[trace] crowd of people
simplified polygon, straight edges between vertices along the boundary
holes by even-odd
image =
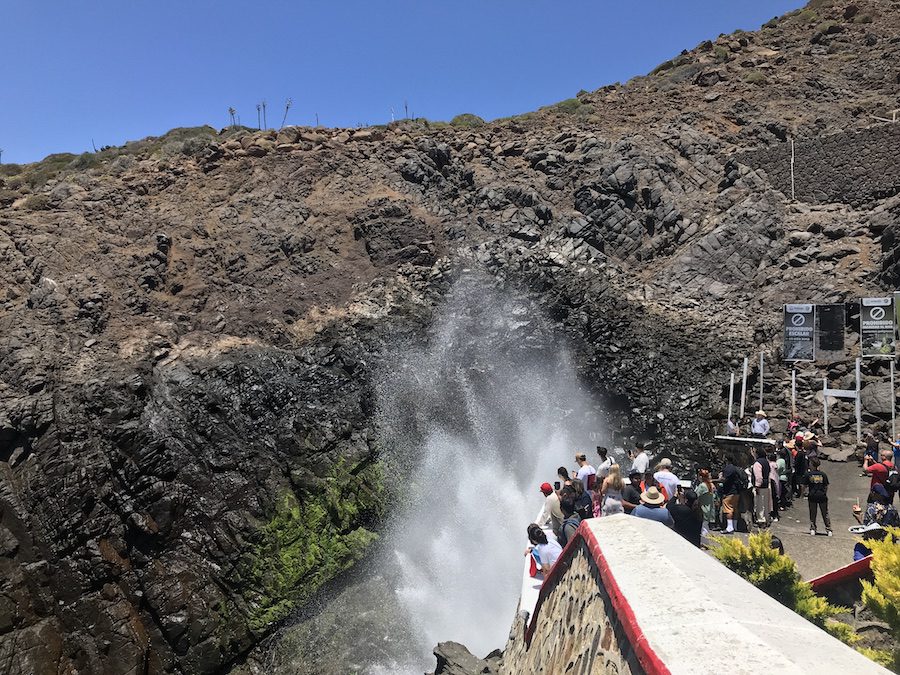
[[[584,453],[576,453],[574,470],[561,466],[554,484],[546,482],[539,487],[545,499],[538,521],[528,526],[529,547],[525,553],[534,557],[533,571],[548,571],[583,520],[623,513],[663,523],[699,548],[706,533],[716,531],[727,534],[748,529],[750,523],[762,529],[779,520],[779,515],[797,500],[807,500],[811,535],[817,535],[820,516],[827,536],[833,535],[828,502],[829,477],[822,469],[819,440],[813,424],[806,426],[795,416],[789,420],[785,437],[747,451],[747,457],[732,453],[716,475],[710,467],[701,467],[690,480],[682,480],[674,473],[672,460],[664,456],[652,463],[643,443],[637,443],[629,456],[628,470],[623,470],[607,448],[598,446],[596,468]],[[864,539],[884,536],[884,527],[900,525],[900,516],[892,503],[900,488],[900,475],[894,466],[900,457],[900,439],[884,449],[875,433],[868,434],[866,439],[866,449],[862,466],[863,475],[870,477],[870,490],[864,505],[858,502],[851,507],[859,526],[852,529],[864,537],[853,552],[856,558],[869,554]],[[755,438],[768,438],[771,430],[765,411],[757,411],[749,430]],[[739,430],[729,421],[729,433]]]

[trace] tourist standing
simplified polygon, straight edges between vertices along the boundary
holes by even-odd
[[[771,470],[764,448],[756,448],[756,459],[753,464],[751,473],[754,496],[753,510],[754,514],[754,520],[757,525],[764,525],[768,527],[770,523],[770,474]]]
[[[659,461],[654,478],[658,484],[665,488],[666,493],[670,499],[676,495],[680,484],[678,477],[671,472],[672,463],[669,458],[664,458]]]
[[[770,518],[772,522],[778,522],[779,518],[778,514],[781,494],[781,486],[777,464],[777,457],[774,452],[770,452],[767,456],[769,467],[770,507],[769,505]]]
[[[644,444],[638,441],[635,445],[635,451],[631,454],[632,462],[630,471],[638,471],[643,476],[649,468],[649,458],[645,450]]]
[[[640,496],[641,492],[640,485],[642,475],[639,471],[632,470],[629,474],[629,482],[625,484],[622,490],[622,503],[623,507],[627,513],[631,513],[640,503]]]
[[[542,511],[538,519],[537,524],[542,527],[550,526],[555,536],[558,538],[562,527],[563,515],[560,506],[559,497],[550,484],[545,482],[540,487],[540,491],[544,495],[545,499]]]
[[[886,485],[889,474],[894,467],[892,460],[893,454],[891,450],[882,450],[880,456],[880,462],[872,463],[871,458],[867,456],[864,462],[863,469],[865,474],[871,476],[870,488],[878,484]]]
[[[791,503],[790,497],[791,489],[790,485],[791,479],[789,464],[790,450],[785,447],[780,447],[777,452],[776,466],[780,492],[779,509],[783,512]]]
[[[656,521],[664,524],[671,528],[675,526],[672,516],[664,506],[665,498],[661,492],[655,486],[651,486],[646,491],[641,494],[641,504],[632,511],[632,515],[642,518]]]
[[[560,545],[564,547],[574,536],[582,520],[575,510],[575,505],[574,500],[565,496],[560,500],[560,505],[564,518],[561,533],[559,540]]]
[[[599,460],[596,470],[598,479],[601,483],[608,476],[610,468],[614,462],[609,456],[609,452],[607,448],[602,446],[597,446],[596,450],[598,454]]]
[[[589,492],[593,488],[597,473],[594,467],[589,464],[584,453],[579,453],[575,455],[575,460],[579,468],[577,469],[576,478],[582,481],[585,492]]]
[[[751,435],[754,437],[764,438],[768,436],[770,428],[766,413],[762,410],[758,410],[755,414],[755,418],[751,424]]]
[[[794,439],[793,456],[793,468],[794,496],[797,498],[802,498],[805,489],[804,482],[808,466],[804,446],[802,434],[800,434]]]
[[[695,491],[688,489],[681,494],[681,499],[675,498],[669,500],[667,508],[674,522],[673,528],[684,538],[696,546],[700,548],[703,525],[703,517],[698,501],[698,496]]]
[[[601,508],[606,499],[614,499],[621,502],[623,498],[623,490],[625,485],[620,473],[620,468],[618,464],[614,464],[610,468],[608,475],[604,480],[601,489]]]
[[[715,504],[716,494],[715,487],[711,479],[711,475],[709,470],[705,468],[701,468],[698,472],[698,482],[696,492],[697,497],[702,516],[705,530],[718,529],[715,524]]]
[[[744,475],[742,470],[735,466],[729,457],[722,472],[722,507],[726,520],[726,528],[725,533],[733,533],[736,528],[736,522],[740,515],[739,507],[740,503],[740,497],[745,485]]]
[[[807,497],[809,505],[810,523],[810,535],[816,535],[817,510],[821,511],[822,517],[828,536],[833,536],[828,510],[828,502],[827,491],[829,482],[826,474],[819,470],[820,463],[819,458],[815,457],[810,460],[810,469],[805,476],[805,483],[809,489]]]

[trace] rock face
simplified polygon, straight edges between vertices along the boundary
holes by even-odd
[[[778,362],[782,302],[848,302],[897,283],[897,199],[868,190],[831,204],[790,203],[779,183],[740,154],[758,146],[784,148],[788,134],[810,139],[854,129],[863,143],[887,131],[865,131],[871,117],[893,107],[897,84],[872,62],[897,63],[900,16],[872,0],[851,17],[829,5],[781,19],[760,30],[706,42],[645,76],[519,118],[477,126],[439,126],[407,121],[369,130],[288,128],[279,131],[188,129],[82,157],[52,156],[39,164],[0,170],[0,467],[0,661],[7,672],[215,672],[231,666],[309,594],[363,556],[386,506],[373,427],[373,389],[389,342],[420,339],[434,309],[458,275],[475,268],[524,293],[569,337],[580,373],[622,411],[613,440],[630,444],[633,434],[653,436],[661,450],[698,459],[726,410],[728,373],[762,349],[767,355],[767,404],[783,412],[789,404],[789,371]],[[811,367],[798,373],[801,413],[814,418],[822,373]],[[842,401],[831,411],[846,435],[853,410]],[[825,374],[836,384],[852,374],[838,361]],[[865,365],[868,385],[885,376],[879,365]],[[884,421],[883,405],[867,421]]]
[[[434,653],[437,660],[437,667],[432,675],[496,675],[499,671],[499,664],[501,655],[499,651],[493,652],[484,659],[480,659],[471,654],[468,649],[459,643],[451,642],[442,642],[435,648]]]

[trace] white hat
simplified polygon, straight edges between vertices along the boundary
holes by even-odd
[[[757,410],[755,414],[755,415],[759,415],[765,417],[767,417],[767,414],[762,410]]]
[[[851,526],[849,529],[850,532],[856,534],[860,534],[876,530],[884,529],[881,525],[876,522],[873,522],[867,525],[861,525]]]

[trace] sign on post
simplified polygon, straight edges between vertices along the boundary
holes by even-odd
[[[861,355],[865,357],[894,356],[894,303],[892,297],[879,297],[877,298],[863,298],[860,302],[860,321]]]
[[[784,341],[783,352],[785,361],[813,361],[815,356],[815,319],[814,304],[785,304],[784,309]]]
[[[825,304],[816,306],[816,315],[818,326],[817,352],[843,352],[844,348],[845,324],[845,308],[843,304]]]

